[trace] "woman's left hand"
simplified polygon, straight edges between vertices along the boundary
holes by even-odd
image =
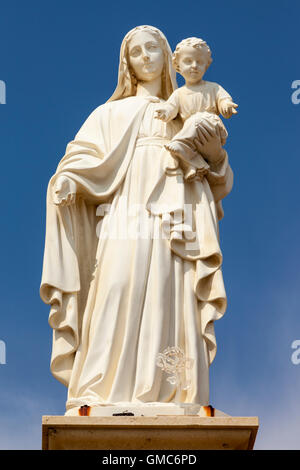
[[[201,125],[197,126],[197,138],[194,142],[196,146],[199,153],[210,163],[214,163],[220,161],[223,157],[224,159],[225,151],[222,146],[221,130],[218,124],[216,124],[208,118],[204,118],[201,122]]]

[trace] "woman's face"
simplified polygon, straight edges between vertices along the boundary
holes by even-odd
[[[144,31],[138,31],[130,41],[128,49],[128,57],[130,65],[134,72],[136,77],[140,81],[145,81],[147,82],[152,81],[161,76],[164,64],[164,54],[160,44],[156,38],[148,32]]]

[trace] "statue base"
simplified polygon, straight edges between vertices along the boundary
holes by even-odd
[[[195,415],[204,417],[213,416],[229,416],[211,406],[205,406],[189,403],[177,403],[171,402],[169,403],[153,402],[142,403],[123,402],[111,405],[99,404],[76,406],[67,409],[65,416],[116,416],[120,415],[125,416],[148,416],[169,415],[173,416],[184,415]]]
[[[226,416],[204,417],[195,415],[167,416],[133,416],[123,415],[116,416],[43,416],[42,423],[42,450],[49,450],[223,450],[249,450],[253,448],[258,428],[258,417],[234,417]]]

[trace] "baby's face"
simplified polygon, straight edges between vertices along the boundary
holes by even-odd
[[[190,46],[183,46],[179,54],[178,65],[180,73],[185,79],[187,84],[195,84],[201,81],[204,74],[207,68],[209,57],[208,53],[205,48],[197,48]]]

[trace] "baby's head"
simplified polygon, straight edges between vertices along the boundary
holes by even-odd
[[[199,82],[212,62],[211,51],[209,47],[205,41],[199,38],[192,37],[182,40],[176,47],[173,57],[173,65],[177,72],[178,72],[185,78],[186,82],[191,84]]]

